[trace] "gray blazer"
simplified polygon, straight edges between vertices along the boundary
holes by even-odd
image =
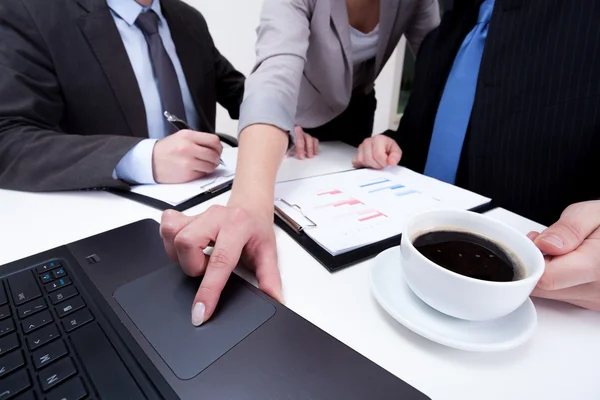
[[[332,120],[346,109],[352,96],[353,82],[353,65],[349,23],[345,0],[265,0],[260,21],[256,49],[257,60],[251,76],[246,80],[244,100],[240,112],[240,131],[250,125],[259,123],[273,125],[292,134],[296,125],[311,128],[320,126]],[[396,47],[402,35],[406,35],[411,50],[416,54],[424,37],[440,23],[438,0],[381,0],[380,43],[375,62],[374,80],[380,72]]]

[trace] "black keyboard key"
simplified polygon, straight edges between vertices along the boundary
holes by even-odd
[[[0,379],[4,376],[25,365],[25,360],[21,351],[16,351],[8,354],[0,358]]]
[[[75,297],[71,299],[62,303],[58,306],[55,307],[56,311],[61,318],[78,310],[86,306],[81,297]]]
[[[31,271],[25,271],[8,278],[8,281],[15,305],[19,306],[20,305],[37,298],[42,295],[35,278]]]
[[[0,321],[0,337],[4,335],[14,331],[15,330],[15,326],[13,321],[11,320],[13,319],[5,319],[7,320]]]
[[[1,356],[18,347],[19,346],[19,342],[16,334],[12,334],[7,336],[6,337],[0,338],[0,356]]]
[[[39,380],[43,391],[47,391],[52,388],[56,386],[70,377],[76,374],[76,370],[74,365],[70,358],[66,358],[56,362],[50,365],[39,373]]]
[[[59,337],[60,333],[55,325],[50,325],[34,332],[26,337],[26,340],[29,350],[32,351]]]
[[[23,330],[26,334],[35,330],[53,321],[53,319],[48,309],[23,320],[22,324]]]
[[[34,352],[32,356],[34,364],[37,370],[48,365],[66,355],[68,351],[63,341],[59,340],[51,343],[41,348]]]
[[[2,281],[0,281],[0,305],[6,304],[8,301],[7,294]]]
[[[37,398],[34,392],[30,391],[27,392],[22,394],[15,398],[13,399],[16,400],[37,400]]]
[[[66,275],[66,272],[63,267],[56,269],[52,271],[53,277],[56,279],[63,277]]]
[[[66,382],[50,392],[46,398],[48,400],[79,400],[84,398],[87,394],[86,390],[83,384],[79,378],[75,378]]]
[[[2,386],[0,389],[0,400],[5,400],[11,398],[25,390],[31,386],[31,382],[28,374],[26,370],[23,370],[16,373],[12,374],[8,376],[2,380]]]
[[[89,322],[93,320],[93,317],[91,313],[88,309],[84,309],[74,313],[70,315],[64,319],[62,321],[64,328],[67,332],[70,332]]]
[[[71,284],[71,281],[69,277],[64,277],[49,283],[45,285],[45,288],[46,292],[50,293],[54,291],[64,287]]]
[[[0,320],[1,320],[10,316],[11,316],[11,312],[9,306],[7,305],[3,306],[0,306]]]
[[[32,315],[47,308],[46,303],[43,298],[40,298],[21,306],[17,308],[17,314],[21,320],[22,319]]]
[[[65,288],[54,292],[50,294],[50,298],[53,304],[54,306],[62,301],[63,301],[75,296],[79,293],[78,292],[74,286],[69,286]]]
[[[54,280],[55,279],[52,273],[53,272],[47,272],[39,276],[39,278],[42,284],[45,284],[50,282]]]
[[[37,266],[37,270],[38,274],[41,274],[62,266],[61,262],[56,261],[52,261],[44,264],[38,267]]]

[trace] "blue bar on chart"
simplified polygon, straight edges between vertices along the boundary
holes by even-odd
[[[414,190],[410,190],[408,191],[400,192],[396,193],[396,196],[404,196],[409,195],[415,193],[419,193],[418,191]]]
[[[405,186],[400,184],[396,184],[394,185],[385,187],[372,190],[369,191],[369,193],[373,193],[385,190],[392,190],[392,191],[404,188]]]
[[[381,180],[364,184],[360,185],[361,188],[378,185],[383,183],[390,182],[389,179],[384,179],[382,180]]]

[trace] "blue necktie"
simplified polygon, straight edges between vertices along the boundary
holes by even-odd
[[[454,184],[464,141],[469,122],[474,101],[479,71],[486,37],[494,5],[494,0],[486,0],[480,5],[478,21],[475,27],[465,38],[457,54],[446,84],[437,112],[425,170],[425,175],[450,183]]]

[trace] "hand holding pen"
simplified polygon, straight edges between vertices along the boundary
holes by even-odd
[[[167,111],[166,112],[165,110],[164,115],[168,122],[170,123],[179,130],[193,130],[187,123],[176,116],[171,114]],[[225,165],[224,161],[220,158],[219,157],[219,162],[222,166],[226,166]]]
[[[219,137],[213,134],[186,129],[188,125],[179,120],[177,127],[178,131],[159,140],[143,142],[153,146],[147,150],[152,152],[152,176],[157,183],[184,183],[196,180],[214,172],[219,167],[219,163],[224,164],[220,159],[223,150],[223,146]]]

